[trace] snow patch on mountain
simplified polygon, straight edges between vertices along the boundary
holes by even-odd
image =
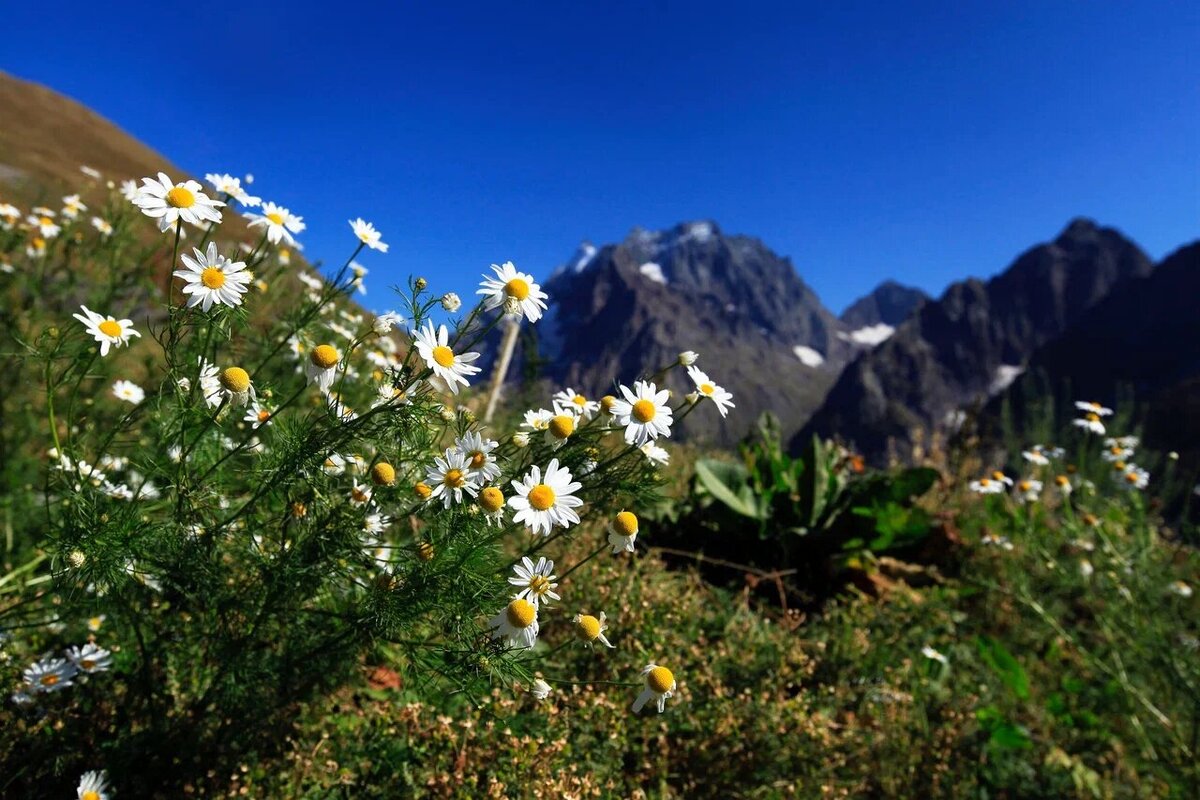
[[[995,395],[1005,390],[1009,386],[1025,371],[1023,366],[1015,365],[1001,365],[996,369],[989,387],[989,395]]]
[[[793,348],[794,353],[802,363],[809,367],[815,368],[820,366],[824,363],[825,359],[819,352],[812,348],[802,345],[798,345]]]
[[[596,247],[587,241],[581,243],[574,256],[570,268],[572,272],[578,274],[588,267],[594,259],[598,251]]]
[[[850,332],[838,332],[837,336],[844,341],[867,347],[875,347],[892,336],[895,331],[894,327],[885,323],[878,324],[864,327]]]
[[[639,268],[639,272],[649,280],[665,285],[668,283],[660,264],[653,262],[645,262]]]

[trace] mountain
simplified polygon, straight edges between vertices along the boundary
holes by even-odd
[[[988,420],[999,420],[1001,406],[1006,404],[1015,422],[1043,410],[1026,407],[1027,398],[1049,396],[1057,399],[1062,411],[1073,416],[1072,400],[1097,400],[1113,406],[1132,396],[1149,445],[1163,451],[1174,450],[1189,456],[1190,468],[1200,467],[1200,316],[1195,313],[1196,298],[1200,296],[1200,240],[1185,246],[1166,257],[1148,276],[1129,281],[1091,308],[1062,335],[1039,348],[1030,359],[1028,372],[989,405]]]
[[[893,443],[903,454],[917,429],[941,429],[952,423],[956,412],[1006,388],[1022,372],[1036,349],[1065,331],[1123,281],[1147,275],[1152,269],[1151,261],[1136,245],[1114,229],[1098,226],[1090,220],[1076,219],[1052,242],[1036,246],[1022,254],[1004,272],[986,282],[974,278],[951,285],[939,300],[925,303],[881,345],[861,355],[844,370],[822,404],[793,443],[797,448],[813,434],[840,437],[874,459],[880,461]]]
[[[547,318],[533,327],[543,374],[559,386],[569,386],[593,395],[611,393],[615,382],[628,382],[674,361],[681,350],[692,349],[702,354],[697,366],[735,393],[736,408],[723,423],[710,408],[695,411],[680,428],[684,436],[729,446],[748,432],[761,411],[774,410],[786,431],[796,431],[817,406],[854,349],[839,337],[846,329],[798,275],[792,263],[752,237],[724,234],[713,221],[685,222],[665,231],[633,230],[623,242],[597,247],[587,242],[543,284],[551,303]],[[677,371],[668,385],[680,392],[691,392],[691,384]]]
[[[840,318],[849,330],[839,336],[854,345],[873,347],[890,337],[897,326],[910,316],[917,307],[930,299],[926,293],[919,289],[905,286],[889,279],[881,284],[870,293],[858,299],[843,312]]]

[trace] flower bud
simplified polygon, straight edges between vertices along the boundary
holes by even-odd
[[[698,354],[691,350],[681,352],[678,356],[678,364],[685,367],[692,366],[698,358]]]
[[[444,295],[441,299],[441,304],[444,310],[450,313],[455,313],[461,308],[462,302],[459,296],[455,292],[451,292]]]

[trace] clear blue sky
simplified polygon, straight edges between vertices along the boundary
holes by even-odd
[[[727,231],[754,234],[786,256],[835,312],[886,277],[916,284],[935,294],[963,275],[993,275],[1025,247],[1052,237],[1076,214],[1118,226],[1157,258],[1200,232],[1200,2],[681,3],[643,2],[455,3],[401,2],[376,5],[340,3],[88,4],[7,4],[0,67],[43,83],[90,105],[191,172],[255,173],[254,191],[289,206],[310,224],[302,239],[312,259],[341,260],[353,242],[345,220],[362,214],[383,230],[391,254],[369,256],[368,306],[390,306],[385,286],[414,271],[466,296],[488,264],[509,259],[540,277],[568,258],[580,239],[615,242],[636,225],[657,229],[685,219],[713,218]]]

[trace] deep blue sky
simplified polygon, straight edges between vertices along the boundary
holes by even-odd
[[[580,239],[615,242],[636,225],[662,229],[684,219],[713,218],[727,231],[754,234],[786,256],[835,312],[888,276],[939,293],[953,279],[997,272],[1025,247],[1052,237],[1076,214],[1119,227],[1158,258],[1200,231],[1200,2],[669,3],[635,2],[308,4],[300,3],[134,4],[7,4],[0,68],[50,86],[90,105],[191,172],[254,172],[254,191],[289,206],[310,224],[302,240],[311,259],[343,260],[353,243],[346,219],[362,214],[382,229],[392,252],[362,259],[370,268],[368,306],[389,307],[386,286],[413,271],[466,296],[488,264],[508,259],[542,277],[569,257]]]

